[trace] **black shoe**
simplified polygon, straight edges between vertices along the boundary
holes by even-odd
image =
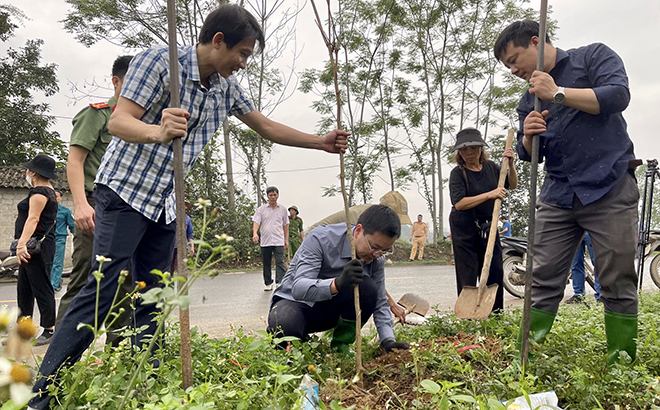
[[[48,330],[47,329],[36,339],[36,342],[35,346],[39,346],[49,344],[51,341],[54,334],[54,329]]]
[[[585,302],[584,297],[584,295],[578,294],[574,294],[572,297],[565,301],[567,302],[564,303],[571,304],[576,304],[583,303]]]
[[[413,262],[415,260],[411,259],[408,259],[409,262]]]

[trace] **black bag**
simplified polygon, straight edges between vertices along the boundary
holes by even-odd
[[[474,219],[475,224],[478,229],[480,238],[485,247],[486,243],[487,244],[491,226],[491,221],[489,220],[482,223],[478,220],[475,209],[471,207],[471,212]],[[466,194],[471,197],[469,184],[467,174],[464,167],[462,165],[461,168],[466,184]]]
[[[46,233],[40,239],[36,237],[31,237],[26,243],[26,248],[28,252],[31,256],[38,256],[41,252],[41,245],[43,241],[50,232],[55,225],[55,221],[53,223]],[[14,239],[10,245],[10,251],[12,256],[15,256],[16,254],[19,239]]]

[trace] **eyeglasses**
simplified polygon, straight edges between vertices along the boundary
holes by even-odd
[[[388,256],[392,254],[392,248],[386,249],[385,250],[377,249],[373,248],[369,242],[365,234],[364,236],[365,240],[370,249],[370,251],[372,255],[377,257],[382,256]]]

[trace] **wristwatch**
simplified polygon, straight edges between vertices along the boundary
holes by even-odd
[[[559,85],[558,90],[554,95],[553,98],[553,103],[559,105],[563,104],[565,101],[565,88],[560,86]]]

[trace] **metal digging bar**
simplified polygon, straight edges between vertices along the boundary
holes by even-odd
[[[172,141],[174,154],[174,176],[176,211],[176,236],[178,244],[186,244],[186,236],[183,164],[182,138],[176,138]],[[178,56],[176,34],[176,9],[175,0],[167,0],[169,57],[170,79],[170,108],[180,108],[178,65]],[[192,366],[190,340],[189,309],[179,309],[180,339],[180,349],[182,369],[182,381],[184,390],[192,385]],[[186,262],[186,246],[177,246],[177,270],[180,275],[187,279]]]
[[[638,290],[641,294],[642,289],[645,253],[646,248],[650,240],[651,215],[652,211],[654,185],[656,176],[660,179],[660,174],[658,170],[658,159],[647,160],[647,167],[645,175],[645,180],[644,191],[641,214],[637,254],[638,259],[637,272],[639,283]]]
[[[529,196],[530,196],[529,219],[526,274],[525,281],[525,288],[523,318],[521,357],[524,374],[527,367],[529,352],[529,337],[531,314],[531,294],[534,252],[535,220],[535,211],[537,187],[538,166],[539,154],[539,135],[532,136],[532,147],[531,176]],[[537,65],[537,71],[543,71],[544,65],[544,56],[546,32],[547,10],[547,0],[541,0],[539,27],[539,39]],[[541,112],[542,102],[537,95],[534,106],[536,112]]]

